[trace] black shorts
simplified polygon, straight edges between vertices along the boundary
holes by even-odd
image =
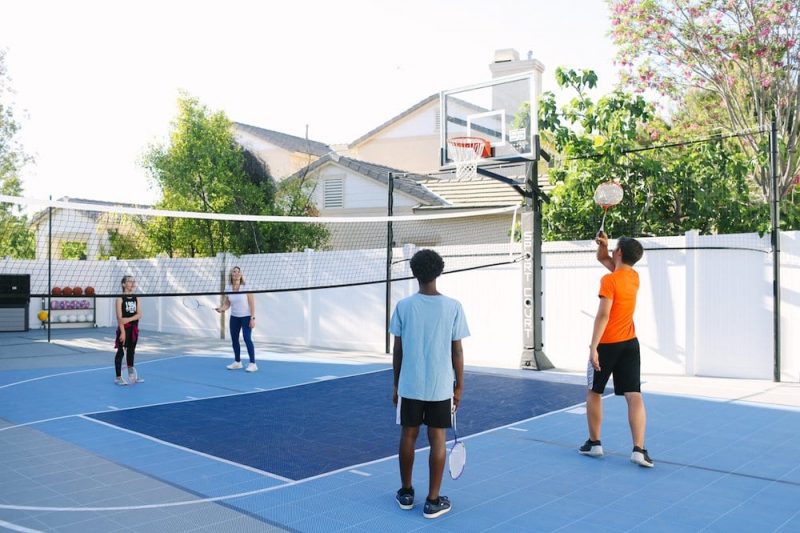
[[[603,393],[609,379],[613,374],[614,395],[623,395],[628,392],[641,392],[640,367],[640,349],[637,337],[629,340],[616,343],[598,344],[600,371],[594,371],[590,361],[587,370],[587,380],[588,388],[599,394]]]
[[[428,427],[443,428],[451,428],[451,413],[452,399],[440,401],[427,401],[404,398],[400,398],[399,404],[400,416],[400,422],[401,426],[417,427],[425,423]]]

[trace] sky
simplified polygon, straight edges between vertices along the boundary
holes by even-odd
[[[14,93],[11,101],[21,128],[19,140],[34,160],[22,173],[25,196],[40,199],[65,197],[149,204],[159,199],[140,161],[150,145],[166,143],[181,90],[198,99],[212,111],[223,111],[231,120],[305,137],[329,144],[348,143],[435,92],[489,80],[495,49],[515,48],[524,59],[529,51],[545,65],[543,89],[555,91],[554,72],[557,66],[594,69],[599,75],[598,95],[611,89],[616,81],[607,5],[603,0],[363,0],[219,1],[149,0],[89,1],[4,0],[0,6],[0,49],[6,50],[6,65]]]

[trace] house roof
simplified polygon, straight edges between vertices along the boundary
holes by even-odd
[[[349,146],[351,148],[368,139],[398,121],[434,101],[438,101],[439,97],[439,93],[435,93],[415,104],[398,115],[393,117],[350,143]]]
[[[324,143],[258,127],[241,123],[234,122],[235,128],[248,133],[258,138],[292,152],[298,152],[305,153],[320,157],[330,152],[331,150],[330,146]]]
[[[500,181],[479,175],[475,178],[469,179],[442,179],[430,178],[424,179],[420,183],[434,193],[446,199],[450,206],[462,208],[486,208],[519,205],[522,201],[522,196],[513,188],[509,185]],[[539,185],[542,190],[549,190],[553,187],[549,184],[547,176],[540,176]]]
[[[140,209],[153,209],[152,205],[126,203],[87,199],[74,198],[64,196],[55,201],[62,202],[95,205],[107,207],[118,207]],[[33,214],[29,226],[35,226],[48,214],[48,209],[43,209]],[[98,211],[84,211],[87,217],[95,219],[98,217]]]
[[[448,206],[447,201],[420,183],[427,177],[390,167],[333,154],[327,154],[286,179],[297,179],[312,172],[329,163],[338,165],[375,180],[388,186],[388,172],[406,175],[401,179],[395,179],[394,184],[395,188],[410,195],[420,201],[423,205],[436,206]]]

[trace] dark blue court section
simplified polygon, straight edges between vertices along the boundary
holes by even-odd
[[[94,414],[93,418],[188,448],[295,480],[301,479],[397,454],[399,429],[395,422],[395,409],[391,401],[392,370],[377,372],[268,391]],[[527,378],[516,378],[469,372],[465,375],[465,391],[458,419],[459,433],[464,436],[495,428],[583,402],[585,398],[585,386],[550,382]],[[422,430],[418,447],[428,446]]]

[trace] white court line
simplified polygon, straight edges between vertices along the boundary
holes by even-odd
[[[29,528],[8,522],[0,520],[0,526],[8,529],[14,531],[25,533],[44,533],[40,530],[38,530]]]
[[[46,375],[10,383],[4,385],[0,385],[0,389],[7,388],[27,383],[53,378],[63,377],[64,376],[89,372],[106,371],[110,368],[107,366],[93,368]],[[137,366],[183,357],[187,356],[174,356],[165,358],[143,362]]]
[[[354,469],[350,469],[349,472],[354,474],[366,477],[370,477],[373,475],[372,474],[358,470]]]
[[[79,418],[102,425],[143,438],[150,441],[196,455],[242,469],[286,483],[294,482],[295,480],[255,468],[202,452],[188,448],[141,433],[99,420],[94,419],[80,414]]]
[[[214,502],[235,499],[273,491],[327,477],[347,471],[357,470],[361,467],[396,459],[398,455],[394,455],[346,467],[340,469],[280,485],[258,489],[246,492],[214,497],[174,502],[128,506],[100,507],[59,507],[27,506],[7,504],[0,504],[0,509],[11,510],[51,512],[92,512],[136,510],[174,507]],[[465,440],[511,427],[517,424],[526,422],[563,412],[586,403],[582,402],[559,410],[542,414],[496,428],[490,429],[477,434],[467,436],[461,439]],[[430,448],[426,447],[415,451],[415,453],[422,452]]]
[[[526,432],[529,430],[525,429],[516,427],[508,427],[507,429],[509,430],[522,432]]]
[[[137,409],[145,407],[149,407],[178,404],[198,400],[178,400],[139,405],[134,407],[128,407],[121,409],[110,409],[103,411],[95,411],[88,413],[82,413],[66,415],[23,423],[0,428],[0,432],[22,427],[63,419],[88,415],[100,414],[110,412],[114,412],[118,410]],[[261,391],[254,391],[238,392],[205,397],[203,400],[255,394],[260,392],[281,390],[296,387],[317,384],[317,380],[304,382],[268,389]],[[389,367],[385,369],[374,370],[361,373],[342,376],[339,379],[364,375],[391,370]],[[179,357],[188,357],[186,356],[176,356]],[[148,361],[152,363],[157,361]],[[108,370],[104,366],[103,369]]]

